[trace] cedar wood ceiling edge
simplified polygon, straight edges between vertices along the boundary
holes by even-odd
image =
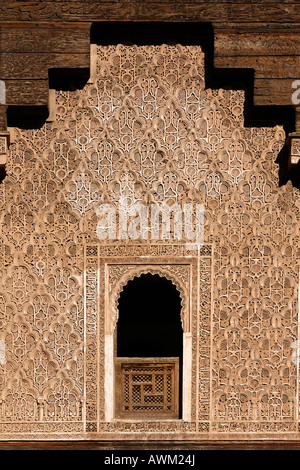
[[[222,440],[199,440],[195,441],[185,440],[166,440],[162,441],[152,440],[120,440],[116,441],[102,440],[43,440],[26,440],[22,441],[16,440],[10,440],[0,441],[0,451],[7,450],[103,450],[128,451],[132,450],[141,451],[147,451],[151,450],[160,451],[189,451],[193,450],[197,451],[206,450],[300,450],[300,440],[260,440],[256,439],[252,440],[236,440],[232,439]]]

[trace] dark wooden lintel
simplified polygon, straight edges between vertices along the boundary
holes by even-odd
[[[88,440],[81,440],[41,441],[37,440],[25,441],[0,441],[0,450],[82,450],[87,450],[106,451],[110,450],[119,451],[128,451],[132,450],[141,451],[194,451],[217,450],[221,451],[228,450],[300,450],[300,440],[253,440],[249,439],[241,440],[230,439],[226,440],[209,440],[205,439],[196,441],[190,440],[137,440],[139,439],[129,440],[128,439],[111,441],[107,440],[93,440],[92,434]]]

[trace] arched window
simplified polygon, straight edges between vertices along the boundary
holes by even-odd
[[[115,334],[116,378],[116,417],[123,417],[160,418],[164,417],[181,418],[181,390],[183,335],[180,315],[181,311],[181,299],[178,291],[171,281],[156,274],[148,273],[132,279],[124,288],[119,299],[119,317]]]

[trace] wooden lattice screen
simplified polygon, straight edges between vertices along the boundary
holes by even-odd
[[[151,418],[160,418],[163,416],[167,418],[178,418],[179,374],[179,358],[167,357],[169,358],[116,358],[116,417]]]

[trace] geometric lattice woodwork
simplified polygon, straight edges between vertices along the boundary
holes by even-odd
[[[179,358],[115,358],[116,373],[117,403],[116,417],[140,419],[138,418],[178,418],[178,396],[179,378],[178,376]]]

